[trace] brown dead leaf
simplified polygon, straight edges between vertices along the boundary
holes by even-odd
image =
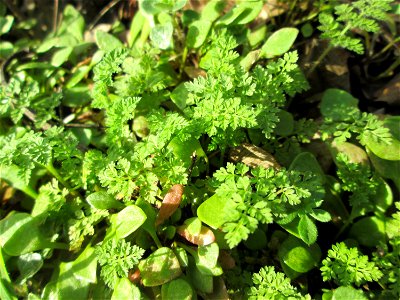
[[[398,74],[391,80],[382,88],[377,91],[374,96],[376,97],[376,101],[380,101],[388,103],[389,105],[400,106],[400,74]]]
[[[218,260],[222,268],[225,270],[233,269],[234,268],[236,264],[234,259],[230,254],[229,252],[225,250],[221,250],[219,254]]]
[[[213,232],[208,227],[202,226],[199,234],[194,235],[190,233],[188,229],[187,230],[188,225],[182,225],[177,228],[177,233],[191,243],[199,246],[203,246],[208,245],[214,242],[215,241],[215,237]]]
[[[272,167],[276,169],[280,169],[280,166],[272,155],[263,149],[257,146],[245,143],[231,149],[229,153],[229,160],[230,160],[236,163],[240,162],[245,164],[251,167],[255,167],[260,166],[266,168]]]
[[[177,184],[171,187],[171,188],[165,196],[155,222],[156,227],[161,224],[167,219],[176,211],[179,206],[181,202],[184,189],[183,185],[179,184]]]

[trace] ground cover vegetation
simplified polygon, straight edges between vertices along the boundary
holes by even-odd
[[[89,1],[31,1],[7,0],[0,2],[0,57],[1,63],[0,114],[0,299],[11,299],[400,299],[400,89],[399,4],[389,0],[193,1],[189,0]]]

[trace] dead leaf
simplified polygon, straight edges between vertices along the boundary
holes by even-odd
[[[376,100],[374,101],[379,101],[388,103],[389,105],[400,106],[400,74],[398,74],[391,80],[382,88],[378,90],[375,94]]]
[[[230,160],[236,163],[240,162],[245,164],[251,167],[256,167],[260,166],[266,168],[272,167],[276,169],[280,169],[280,166],[272,155],[263,149],[257,146],[249,144],[244,143],[239,146],[232,148],[229,153],[229,160]]]
[[[203,246],[208,245],[214,242],[215,241],[215,237],[213,232],[208,227],[204,226],[202,226],[200,231],[199,234],[195,234],[195,235],[191,234],[188,229],[188,225],[182,225],[177,228],[177,233],[191,243],[199,246]]]
[[[156,227],[161,224],[167,219],[176,211],[179,206],[180,205],[184,189],[183,185],[179,184],[177,184],[171,187],[171,188],[165,196],[162,202],[162,204],[157,216],[156,221],[155,223]]]
[[[221,250],[219,254],[218,260],[222,268],[225,270],[233,269],[234,268],[236,264],[234,259],[230,254],[229,252],[225,250]]]

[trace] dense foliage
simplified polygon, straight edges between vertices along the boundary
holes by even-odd
[[[60,22],[42,39],[27,38],[36,27],[35,22],[14,18],[15,8],[11,1],[0,3],[1,67],[0,108],[0,172],[2,201],[0,227],[0,299],[7,299],[211,299],[400,299],[400,116],[373,113],[348,90],[332,85],[318,91],[313,83],[324,62],[335,49],[347,49],[358,55],[375,53],[371,42],[385,33],[386,43],[375,58],[395,47],[399,30],[398,25],[399,5],[389,0],[332,1],[273,1],[283,9],[271,12],[269,0],[206,1],[197,7],[186,0],[139,0],[136,13],[128,25],[118,20],[109,26],[87,26],[83,14],[73,5],[65,5]],[[322,46],[319,56],[307,63],[300,41],[317,40]],[[400,58],[398,47],[391,55],[398,58],[380,77],[393,78]],[[314,103],[313,115],[301,110],[311,95]]]

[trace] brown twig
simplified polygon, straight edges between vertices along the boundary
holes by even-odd
[[[59,4],[59,0],[54,0],[54,4],[53,19],[53,32],[56,33],[58,25],[58,16]]]
[[[102,9],[91,24],[89,25],[88,30],[91,31],[99,20],[113,7],[119,2],[122,0],[112,0],[107,6]]]

